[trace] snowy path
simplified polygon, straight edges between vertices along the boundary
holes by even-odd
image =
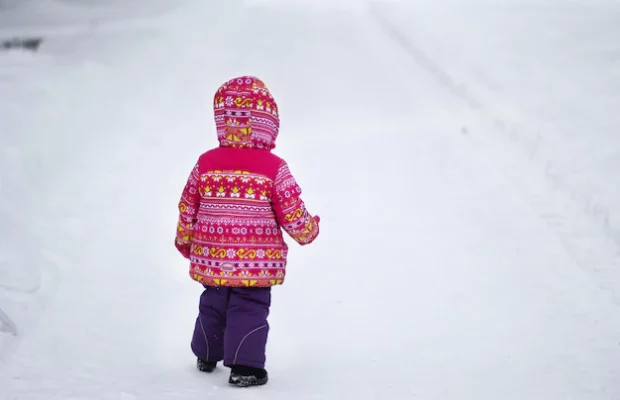
[[[473,117],[467,106],[423,68],[412,64],[364,13],[296,7],[273,8],[229,2],[215,13],[205,2],[195,1],[132,29],[92,31],[86,40],[64,35],[51,41],[41,56],[43,67],[26,57],[16,57],[15,64],[27,64],[46,94],[32,105],[48,112],[38,124],[36,153],[59,172],[41,171],[50,199],[43,209],[42,257],[58,265],[42,271],[41,292],[8,299],[21,330],[0,370],[0,394],[8,399],[340,399],[613,400],[620,394],[620,309],[614,298],[574,262],[553,232],[531,207],[530,199],[509,181],[484,150],[460,130]],[[224,370],[208,377],[195,371],[189,345],[200,288],[188,279],[185,264],[171,246],[178,196],[196,155],[215,143],[210,106],[212,92],[222,80],[240,73],[255,73],[268,83],[280,101],[283,120],[277,153],[288,159],[303,188],[308,206],[322,217],[322,233],[315,245],[302,249],[292,246],[288,283],[274,292],[268,360],[272,380],[266,388],[244,391],[228,389]],[[19,93],[18,83],[29,76],[16,68],[7,86]],[[25,115],[13,114],[7,120],[26,126]],[[223,15],[234,16],[238,24],[232,27]],[[17,277],[26,287],[29,275]]]

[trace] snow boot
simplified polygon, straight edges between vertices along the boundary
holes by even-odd
[[[236,365],[231,367],[231,372],[229,380],[229,384],[239,387],[244,388],[252,386],[256,386],[265,385],[268,381],[268,374],[266,370],[261,368],[256,368]]]
[[[198,358],[197,361],[197,369],[200,371],[209,373],[214,371],[216,369],[217,363],[218,362],[208,362]]]

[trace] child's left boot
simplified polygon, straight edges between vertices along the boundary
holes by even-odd
[[[211,362],[205,361],[199,358],[197,360],[197,369],[200,371],[209,373],[214,371],[215,370],[217,366],[217,362]]]

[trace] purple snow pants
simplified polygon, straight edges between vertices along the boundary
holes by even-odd
[[[214,362],[223,360],[225,366],[239,365],[257,368],[264,368],[266,359],[265,352],[269,329],[267,319],[271,302],[271,288],[236,288],[206,286],[200,298],[199,311],[191,344],[192,351],[201,360]]]

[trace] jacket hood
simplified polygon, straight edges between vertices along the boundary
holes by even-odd
[[[218,140],[221,147],[248,148],[265,149],[270,150],[274,148],[279,129],[279,120],[277,103],[264,83],[258,78],[251,76],[243,76],[232,79],[220,86],[214,97],[214,111]]]

